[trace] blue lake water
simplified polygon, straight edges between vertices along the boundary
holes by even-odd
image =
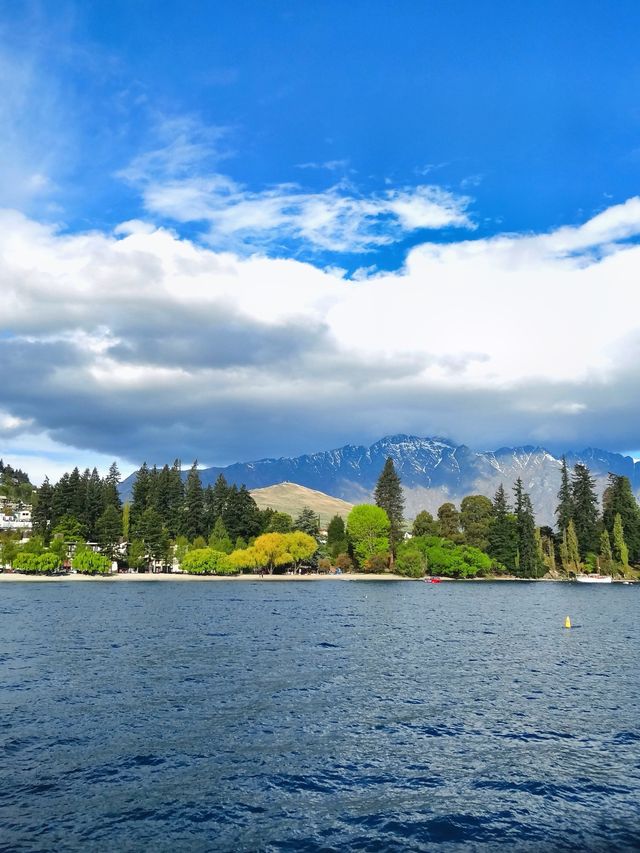
[[[574,584],[517,583],[439,584],[376,582],[110,582],[0,584],[0,851],[287,850],[635,850],[640,849],[640,586],[587,587]],[[563,630],[564,616],[570,615],[576,628]]]

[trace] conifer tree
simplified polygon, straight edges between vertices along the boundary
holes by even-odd
[[[130,527],[135,532],[139,520],[144,512],[150,504],[150,473],[146,462],[144,462],[136,474],[132,489],[132,498],[130,508]]]
[[[336,514],[329,523],[327,530],[327,547],[330,554],[335,558],[338,554],[346,552],[347,544],[346,528],[344,520],[341,516]]]
[[[123,508],[119,493],[120,473],[116,462],[114,461],[111,465],[104,481],[104,506],[114,506],[119,511]]]
[[[562,535],[567,528],[570,520],[573,516],[573,507],[570,480],[565,456],[562,457],[561,478],[561,485],[558,494],[558,504],[556,510],[557,526],[558,532]]]
[[[613,529],[613,553],[616,559],[624,569],[628,568],[629,562],[629,550],[626,543],[624,533],[621,514],[616,512]]]
[[[94,468],[86,482],[85,489],[85,504],[83,518],[88,541],[95,541],[97,534],[96,527],[97,521],[104,509],[104,485],[96,468]]]
[[[51,530],[51,524],[53,516],[53,503],[54,489],[51,485],[48,477],[45,477],[43,482],[37,493],[37,499],[32,514],[32,528],[33,534],[42,536],[44,541],[45,545],[49,545]]]
[[[181,532],[192,542],[197,536],[203,536],[205,529],[204,498],[204,494],[196,460],[191,467],[188,474],[185,489],[185,497]]]
[[[509,507],[503,485],[501,484],[496,492],[493,503],[493,519],[488,532],[488,544],[487,553],[495,560],[506,567],[510,572],[514,572],[516,568],[516,557],[518,549],[518,533],[516,520]]]
[[[600,538],[600,562],[601,570],[606,574],[613,574],[614,564],[610,538],[607,530],[606,529],[602,531]]]
[[[561,549],[562,560],[564,569],[568,573],[572,572],[578,574],[581,569],[578,541],[573,520],[570,519],[567,527],[563,534],[563,539]]]
[[[603,497],[603,510],[604,526],[613,538],[615,518],[616,514],[620,514],[630,561],[635,562],[640,561],[640,510],[633,494],[628,477],[613,474],[609,474],[609,483]]]
[[[518,537],[518,569],[520,576],[537,578],[543,570],[536,541],[535,531],[536,527],[530,497],[524,490],[522,482],[519,477],[514,487],[516,502],[515,509]]]
[[[221,517],[217,517],[214,527],[209,538],[208,545],[214,550],[229,554],[233,551],[233,544],[228,534]]]
[[[234,485],[229,488],[224,511],[222,517],[229,536],[233,542],[239,537],[248,540],[260,534],[261,530],[260,512],[253,498],[244,485],[239,489]]]
[[[318,515],[310,508],[305,506],[300,512],[293,523],[294,530],[300,531],[314,537],[318,537],[320,526],[320,520]]]
[[[588,553],[597,551],[598,543],[598,507],[594,481],[590,474],[589,469],[584,465],[579,463],[574,466],[574,471],[571,486],[571,496],[572,516],[578,541],[579,551],[581,560],[584,560]]]
[[[109,504],[97,520],[96,527],[96,538],[104,554],[113,559],[116,553],[117,547],[120,541],[122,530],[122,521],[120,513],[114,504]]]
[[[386,511],[390,524],[389,538],[391,552],[394,558],[399,544],[402,540],[404,532],[404,498],[402,489],[401,480],[395,469],[393,459],[388,456],[376,485],[374,495],[376,505]]]

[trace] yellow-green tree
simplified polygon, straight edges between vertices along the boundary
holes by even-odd
[[[288,552],[287,534],[273,533],[265,533],[257,538],[253,546],[259,561],[259,566],[268,570],[270,574],[273,573],[274,568],[293,562],[292,555]]]
[[[286,551],[290,554],[295,568],[302,562],[311,558],[316,551],[318,546],[314,537],[301,531],[295,531],[290,533],[284,534],[286,547]]]

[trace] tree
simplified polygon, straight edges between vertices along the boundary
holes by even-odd
[[[72,559],[72,567],[77,571],[84,574],[108,574],[111,569],[111,561],[108,557],[95,553],[88,549],[78,551]],[[115,509],[112,504],[111,508]]]
[[[487,536],[487,553],[510,572],[514,572],[516,568],[516,558],[518,551],[518,531],[516,518],[510,510],[502,483],[496,492],[492,506],[493,518]]]
[[[417,548],[411,546],[411,541],[400,547],[393,569],[395,573],[406,577],[419,578],[424,576],[427,566],[427,561],[425,555]]]
[[[363,564],[377,554],[387,554],[390,546],[389,538],[390,522],[385,510],[377,506],[369,505],[357,505],[351,511],[347,520],[347,532],[354,545],[354,549],[359,561]]]
[[[404,498],[400,478],[395,469],[393,459],[388,457],[376,484],[374,495],[376,505],[385,511],[390,522],[389,533],[390,549],[393,556],[395,556],[399,543],[403,540],[404,528]]]
[[[84,530],[82,524],[73,515],[64,515],[58,522],[52,532],[54,536],[59,537],[66,542],[77,542],[84,538]]]
[[[244,485],[239,489],[234,484],[229,490],[222,517],[230,538],[233,542],[239,537],[249,540],[258,535],[261,530],[260,512],[253,498]]]
[[[205,530],[205,518],[204,495],[196,460],[192,465],[187,476],[185,491],[185,498],[181,532],[191,540],[199,536],[204,536]]]
[[[565,456],[562,457],[561,478],[561,485],[558,494],[558,504],[555,512],[557,520],[557,528],[561,536],[567,528],[569,523],[573,516],[573,507],[572,494],[567,465]]]
[[[209,548],[222,553],[229,554],[234,550],[233,544],[228,534],[221,517],[218,517],[216,520],[208,542]]]
[[[584,465],[579,463],[574,466],[574,471],[571,486],[571,500],[573,511],[573,519],[579,546],[580,557],[583,561],[588,553],[596,551],[598,546],[598,507],[594,481],[590,475],[589,469]]]
[[[600,566],[602,571],[606,574],[613,574],[614,568],[614,563],[613,556],[609,534],[607,530],[603,530],[600,536]]]
[[[310,508],[305,505],[293,522],[293,529],[302,532],[314,537],[317,537],[319,533],[320,523],[319,516]]]
[[[103,552],[112,559],[114,558],[121,538],[122,522],[120,514],[115,504],[110,503],[98,519],[96,524],[97,540]]]
[[[283,512],[273,511],[270,517],[266,532],[270,532],[287,533],[292,531],[293,525],[293,518],[287,513]]]
[[[617,561],[624,569],[628,568],[629,562],[629,550],[626,543],[624,533],[621,514],[616,512],[613,529],[613,553]]]
[[[205,548],[190,551],[185,555],[181,563],[182,570],[188,573],[195,574],[216,574],[225,575],[237,573],[239,570],[230,559],[228,555],[211,548]]]
[[[162,520],[158,512],[154,508],[150,507],[143,512],[143,513],[138,523],[136,531],[136,538],[143,543],[146,553],[151,558],[155,560],[161,559],[165,554],[167,550],[167,536],[162,524]]]
[[[312,536],[301,531],[292,531],[294,532],[284,534],[286,550],[290,555],[293,563],[296,568],[304,561],[311,559],[317,550],[318,546],[317,540]]]
[[[208,527],[212,530],[216,520],[224,515],[225,510],[229,493],[229,486],[224,476],[219,474],[213,486],[209,486],[206,491],[205,500]]]
[[[83,517],[87,538],[91,541],[95,541],[97,536],[96,524],[98,519],[102,513],[105,505],[104,500],[104,485],[95,466],[85,483],[85,499]]]
[[[437,513],[439,522],[440,534],[443,537],[455,542],[460,541],[460,514],[453,503],[447,502],[440,506]]]
[[[629,560],[634,563],[640,560],[640,510],[633,494],[628,477],[613,474],[609,474],[609,482],[603,497],[603,514],[604,526],[608,530],[610,537],[614,536],[615,515],[620,514],[621,522],[624,532],[624,537],[629,553]]]
[[[123,506],[122,519],[122,534],[124,539],[127,540],[129,539],[130,527],[130,505],[127,501]]]
[[[135,530],[143,512],[147,509],[150,504],[151,480],[151,476],[146,461],[137,472],[132,488],[132,497],[130,509],[130,522],[131,528]]]
[[[482,495],[472,495],[464,498],[461,503],[460,522],[464,535],[465,544],[473,546],[486,551],[489,543],[488,536],[493,517],[493,505],[489,498]]]
[[[257,537],[253,547],[259,566],[267,569],[271,575],[274,569],[279,566],[285,565],[293,561],[292,555],[288,552],[288,543],[285,534],[273,533],[267,533]]]
[[[327,530],[327,549],[334,559],[337,555],[346,551],[347,547],[347,539],[345,522],[342,516],[336,514],[330,521]]]
[[[414,521],[412,529],[412,536],[437,536],[440,532],[438,523],[428,511],[422,510],[417,515]]]
[[[47,476],[45,478],[40,488],[37,492],[37,497],[32,512],[32,531],[44,537],[45,543],[49,543],[51,532],[51,524],[53,516],[53,503],[54,489],[51,485]]]
[[[568,525],[563,534],[562,543],[560,547],[561,560],[564,570],[568,573],[580,573],[581,567],[578,542],[574,524],[572,519],[570,519]]]
[[[112,506],[119,511],[123,508],[119,493],[120,473],[116,462],[114,461],[111,465],[104,481],[104,503],[105,507]]]
[[[535,578],[542,574],[543,568],[539,547],[536,538],[536,528],[530,496],[524,491],[522,481],[519,477],[514,488],[516,500],[515,511],[518,536],[518,573],[523,577],[530,577]]]

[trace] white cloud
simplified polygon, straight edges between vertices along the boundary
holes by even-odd
[[[288,454],[399,431],[450,435],[474,446],[533,441],[627,447],[635,445],[640,417],[638,405],[640,330],[638,326],[640,247],[623,242],[640,232],[640,203],[635,198],[598,215],[584,225],[547,234],[421,245],[410,252],[403,270],[352,280],[307,263],[215,252],[145,223],[129,222],[115,236],[99,232],[66,236],[13,212],[0,215],[0,359],[3,366],[3,420],[5,439],[42,433],[57,443],[126,459],[164,461],[178,454],[212,464],[279,453]]]
[[[248,188],[219,171],[219,161],[230,153],[222,150],[226,129],[205,127],[190,116],[159,122],[157,147],[135,158],[118,176],[132,184],[141,192],[145,208],[152,217],[161,217],[181,223],[200,223],[206,230],[206,241],[213,247],[245,252],[257,249],[280,255],[286,242],[298,242],[307,249],[336,252],[366,252],[397,241],[419,229],[441,229],[447,227],[474,229],[468,210],[471,199],[436,186],[423,185],[363,194],[349,182],[341,181],[322,191],[311,191],[297,184],[281,184],[258,190]],[[305,163],[298,167],[304,169],[345,170],[348,161],[334,160],[323,163]]]

